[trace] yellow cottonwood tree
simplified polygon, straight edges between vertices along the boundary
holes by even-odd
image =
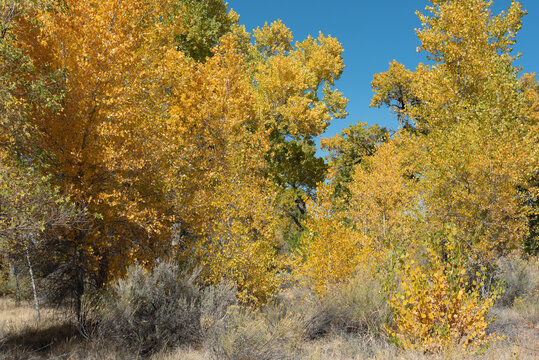
[[[525,113],[529,110],[525,92],[521,90],[518,68],[512,65],[511,49],[525,13],[518,2],[513,2],[508,11],[496,16],[490,10],[491,3],[483,0],[443,1],[433,0],[427,8],[428,15],[417,13],[424,27],[416,32],[421,42],[420,50],[426,52],[431,65],[419,64],[415,71],[406,70],[403,65],[393,62],[388,72],[375,75],[372,85],[375,92],[371,105],[376,106],[387,105],[395,111],[404,127],[410,130],[409,145],[414,149],[410,155],[413,160],[412,173],[418,179],[416,183],[420,197],[424,202],[423,214],[432,230],[444,228],[444,224],[453,224],[458,230],[463,252],[472,257],[488,259],[521,245],[528,232],[528,223],[525,203],[527,199],[519,189],[532,186],[529,182],[538,161],[537,132],[533,130],[533,119]]]
[[[137,145],[143,140],[135,137],[132,129],[142,118],[132,111],[139,93],[135,79],[141,77],[145,70],[145,60],[139,49],[144,49],[146,34],[160,9],[147,2],[105,1],[97,3],[69,0],[66,1],[36,3],[25,16],[18,18],[12,29],[13,38],[39,74],[54,70],[62,73],[57,85],[64,93],[59,108],[45,108],[33,105],[26,115],[38,133],[38,144],[50,157],[48,172],[53,175],[52,180],[72,196],[73,201],[81,207],[87,207],[103,220],[96,222],[93,231],[74,232],[73,236],[74,246],[78,247],[83,267],[90,271],[98,271],[105,263],[107,268],[103,273],[103,280],[121,273],[126,264],[136,259],[150,259],[160,252],[158,242],[147,241],[160,235],[163,216],[158,216],[160,202],[148,185],[156,181],[156,172],[152,171],[150,159],[144,156],[144,148]],[[165,2],[160,2],[162,10]]]
[[[278,206],[284,216],[282,228],[291,228],[288,236],[294,239],[303,228],[300,221],[305,217],[305,204],[307,197],[312,196],[317,184],[325,178],[327,167],[322,158],[316,156],[315,137],[321,135],[332,120],[343,118],[347,115],[345,108],[348,101],[334,86],[344,70],[342,54],[343,48],[336,38],[320,33],[317,38],[309,37],[294,44],[292,32],[280,20],[270,25],[266,24],[254,31],[254,44],[248,52],[252,61],[253,82],[256,90],[256,101],[255,113],[270,136],[271,146],[266,154],[268,175],[281,189]]]
[[[337,172],[335,180],[336,192],[338,194],[348,195],[349,191],[348,186],[354,172],[354,168],[368,157],[374,155],[379,145],[385,141],[389,141],[389,131],[385,128],[381,127],[377,125],[369,126],[365,123],[358,122],[343,130],[341,134],[333,137],[321,139],[321,148],[329,153],[328,160],[331,167],[335,168]]]
[[[398,136],[379,146],[374,155],[366,159],[360,164],[356,166],[350,185],[349,217],[356,225],[380,247],[388,246],[410,239],[411,224],[414,220],[411,216],[417,206],[410,177],[411,168],[405,152],[399,144],[402,140]]]
[[[9,28],[9,44],[27,59],[34,72],[23,69],[14,75],[4,66],[0,78],[11,84],[16,76],[50,80],[52,90],[41,93],[45,106],[35,101],[33,95],[15,88],[7,90],[14,101],[29,104],[24,114],[33,133],[31,145],[39,149],[47,166],[42,169],[56,186],[80,208],[87,208],[94,216],[93,226],[83,229],[72,228],[67,236],[76,251],[80,267],[79,296],[84,290],[84,272],[95,274],[100,285],[123,274],[127,265],[136,261],[150,267],[158,258],[175,257],[186,265],[204,264],[203,275],[209,283],[229,279],[237,282],[242,300],[256,304],[264,300],[277,286],[277,273],[280,269],[276,240],[276,187],[311,188],[324,177],[325,164],[314,156],[314,137],[324,131],[330,120],[344,116],[345,98],[332,87],[343,70],[341,45],[332,37],[309,38],[293,46],[283,24],[255,31],[255,44],[249,44],[249,34],[236,24],[237,16],[220,1],[166,0],[107,0],[96,2],[77,0],[52,1],[31,2],[23,16],[17,17]],[[28,145],[19,151],[32,162],[36,157]]]
[[[343,199],[334,196],[334,186],[330,183],[321,183],[317,189],[316,201],[308,201],[309,217],[305,224],[306,230],[302,235],[294,261],[296,275],[303,279],[314,290],[320,294],[324,294],[332,285],[343,283],[356,273],[360,267],[367,271],[375,269],[372,265],[376,262],[377,253],[370,238],[361,231],[353,226],[347,219]]]
[[[528,209],[529,231],[528,237],[524,243],[524,249],[528,254],[539,254],[539,169],[536,168],[534,173],[532,173],[531,178],[528,182],[528,186],[523,189],[527,196]],[[535,74],[525,74],[522,79],[521,84],[527,100],[528,106],[525,110],[525,115],[529,120],[531,128],[530,135],[539,133],[539,83],[537,82]],[[539,142],[535,137],[535,145]]]
[[[195,260],[195,264],[202,264],[202,275],[207,281],[216,282],[226,279],[235,281],[238,285],[240,297],[243,301],[257,304],[275,290],[277,268],[274,229],[274,186],[264,177],[265,153],[269,145],[267,133],[254,114],[254,93],[249,76],[247,57],[240,52],[234,35],[223,37],[212,58],[203,63],[197,63],[172,50],[165,53],[159,72],[163,75],[148,102],[165,97],[167,106],[162,113],[161,131],[168,136],[154,139],[161,144],[152,150],[152,157],[160,169],[163,183],[170,193],[175,225],[175,250],[181,261]]]
[[[161,140],[169,137],[170,124],[169,108],[173,94],[171,84],[165,81],[175,73],[187,77],[195,65],[192,59],[201,60],[235,19],[234,15],[228,15],[221,1],[213,1],[202,5],[187,1],[104,1],[96,3],[74,0],[60,2],[39,2],[29,7],[25,16],[18,17],[10,29],[10,39],[28,59],[38,75],[56,70],[60,74],[56,85],[64,95],[59,106],[55,108],[39,106],[34,102],[27,113],[28,120],[35,129],[38,145],[50,158],[48,172],[53,174],[53,181],[69,194],[79,206],[89,207],[98,217],[92,231],[73,235],[74,241],[87,256],[86,269],[95,270],[106,265],[104,280],[121,274],[126,265],[135,260],[150,263],[168,250],[168,228],[173,218],[173,203],[167,169],[163,154],[168,154]],[[17,101],[29,100],[26,94],[14,91]],[[209,17],[201,16],[197,11],[207,13]],[[208,156],[201,150],[199,157]],[[212,38],[204,36],[206,32],[212,34]],[[192,141],[191,152],[197,144]],[[206,18],[210,24],[201,24]],[[49,101],[57,100],[50,95]],[[225,75],[213,73],[217,77]]]

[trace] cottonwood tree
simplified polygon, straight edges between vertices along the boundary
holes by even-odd
[[[374,155],[379,145],[384,142],[390,140],[390,132],[385,128],[377,125],[369,126],[365,123],[358,122],[343,130],[341,134],[328,138],[321,139],[321,148],[329,153],[328,160],[330,167],[336,169],[335,182],[335,190],[337,195],[349,195],[348,183],[350,182],[354,172],[354,168],[368,157]]]
[[[62,235],[76,245],[75,259],[79,265],[79,301],[91,276],[99,287],[122,275],[129,264],[136,262],[151,267],[158,258],[173,257],[187,266],[204,265],[203,277],[211,283],[228,277],[237,283],[243,300],[255,303],[262,301],[276,288],[276,275],[279,270],[276,217],[281,206],[274,201],[280,190],[301,193],[292,200],[304,209],[305,193],[324,177],[325,163],[315,157],[313,138],[324,131],[331,119],[343,117],[346,99],[332,87],[342,72],[342,48],[336,39],[321,34],[317,39],[309,38],[293,46],[287,28],[279,23],[255,31],[255,44],[249,42],[250,35],[237,24],[237,15],[227,10],[222,1],[127,1],[107,0],[95,3],[78,0],[32,2],[10,23],[4,44],[14,50],[18,57],[4,54],[0,76],[9,86],[3,89],[14,104],[25,104],[25,107],[9,106],[10,112],[20,108],[24,122],[11,121],[4,127],[2,135],[24,134],[13,156],[32,162],[41,159],[40,172],[80,209],[85,207],[92,215],[92,226],[74,228]],[[42,84],[36,96],[35,88],[27,84]],[[17,66],[23,58],[25,66]]]
[[[387,105],[396,111],[408,137],[414,161],[412,172],[416,177],[420,195],[424,203],[422,214],[431,228],[443,228],[444,224],[451,224],[459,230],[457,236],[462,252],[473,258],[492,259],[496,256],[521,245],[528,232],[525,198],[518,189],[534,187],[529,181],[536,168],[538,154],[536,124],[527,113],[529,106],[523,89],[520,85],[519,69],[512,64],[516,57],[511,54],[516,35],[521,27],[521,19],[525,14],[519,2],[513,2],[507,11],[495,16],[490,10],[491,3],[481,0],[460,1],[431,1],[426,14],[418,13],[423,28],[416,31],[421,43],[419,50],[427,53],[430,64],[419,64],[414,71],[405,69],[403,65],[393,62],[387,72],[375,75],[372,85],[375,92],[371,105],[377,106]],[[527,87],[537,85],[532,80]]]
[[[346,105],[348,101],[335,87],[335,83],[341,76],[344,68],[342,55],[343,49],[337,39],[320,33],[317,38],[309,37],[294,44],[292,32],[280,21],[257,28],[254,32],[254,45],[247,51],[253,63],[253,81],[256,92],[256,115],[270,135],[271,145],[266,154],[268,177],[280,187],[279,206],[284,217],[282,226],[289,229],[287,237],[291,240],[303,229],[301,222],[305,217],[307,199],[313,196],[316,185],[325,178],[327,167],[322,157],[317,157],[314,139],[325,131],[331,121],[346,117]]]
[[[2,151],[0,171],[0,246],[12,259],[23,256],[28,267],[36,311],[37,322],[40,318],[40,310],[37,283],[36,267],[42,267],[44,261],[43,254],[46,260],[54,251],[44,237],[46,232],[71,229],[76,226],[84,226],[85,218],[84,213],[75,208],[68,198],[61,196],[57,188],[51,187],[47,178],[42,176],[39,172],[23,163],[16,164]],[[71,247],[77,246],[71,243]]]

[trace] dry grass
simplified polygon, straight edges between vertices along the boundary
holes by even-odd
[[[73,339],[77,337],[77,331],[68,317],[62,313],[54,310],[46,309],[41,309],[41,320],[38,324],[36,321],[36,315],[32,304],[26,302],[16,305],[14,301],[6,298],[0,298],[0,359],[25,359],[40,353],[46,353],[57,346]]]
[[[368,359],[379,360],[395,359],[404,360],[457,360],[461,359],[486,360],[496,359],[503,360],[516,359],[523,360],[539,358],[539,350],[535,344],[539,340],[536,335],[516,340],[512,339],[502,340],[479,352],[473,353],[466,353],[460,348],[449,349],[440,354],[425,354],[415,351],[404,351],[392,344],[381,340],[370,338],[353,337],[349,335],[333,335],[304,345],[304,360],[364,360]]]
[[[6,298],[0,298],[0,360],[24,360],[28,359],[37,360],[53,359],[72,360],[137,360],[143,358],[127,349],[110,344],[105,344],[101,340],[93,341],[87,341],[80,336],[70,316],[60,311],[46,309],[41,311],[41,321],[37,324],[33,304],[26,302],[16,305],[13,300]],[[149,360],[201,360],[210,358],[205,351],[189,348],[181,348],[170,351],[158,353],[149,358]]]
[[[8,298],[0,298],[0,312],[2,315],[0,318],[0,331],[5,332],[10,329],[16,330],[21,327],[25,327],[35,321],[35,312],[29,303],[25,302],[21,302],[21,303],[18,307],[14,301]]]
[[[309,360],[323,360],[398,359],[407,360],[438,359],[442,360],[449,359],[537,359],[539,355],[539,330],[536,323],[531,322],[515,308],[496,308],[497,319],[491,330],[501,334],[505,334],[506,338],[493,344],[481,353],[467,354],[458,349],[453,349],[438,355],[427,355],[416,352],[405,352],[387,341],[371,336],[361,336],[357,334],[333,333],[314,341],[305,341],[294,358]],[[45,359],[80,360],[145,360],[130,349],[113,344],[105,343],[101,340],[88,341],[79,336],[69,318],[58,311],[43,311],[41,323],[36,324],[32,304],[24,303],[17,307],[11,299],[0,299],[0,360]],[[203,360],[212,358],[208,350],[185,347],[161,352],[153,355],[146,360]]]
[[[22,333],[39,332],[51,327],[56,327],[66,323],[70,323],[69,317],[62,312],[50,309],[40,309],[41,320],[38,324],[36,321],[36,314],[32,303],[26,302],[22,302],[18,305],[12,300],[8,298],[0,298],[0,344],[5,343],[7,337]]]
[[[150,360],[205,360],[210,359],[210,355],[206,351],[189,348],[184,348],[157,354],[153,356]]]

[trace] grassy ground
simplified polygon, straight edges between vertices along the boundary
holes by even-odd
[[[539,328],[537,322],[532,322],[530,318],[511,308],[496,308],[494,312],[498,319],[491,325],[491,331],[505,335],[505,338],[494,343],[479,353],[464,353],[460,348],[450,349],[439,355],[428,355],[410,351],[404,351],[390,343],[372,338],[360,338],[356,336],[330,336],[317,341],[305,344],[304,359],[336,360],[385,359],[400,359],[404,360],[425,359],[481,359],[488,360],[493,359],[500,360],[519,359],[539,359]]]
[[[536,313],[531,308],[537,308],[537,303],[526,306],[524,312],[518,308],[500,308],[494,309],[498,318],[491,328],[499,334],[504,334],[506,338],[493,344],[481,353],[473,354],[465,354],[459,349],[453,349],[439,355],[426,355],[415,352],[404,352],[392,344],[376,338],[342,334],[331,334],[317,340],[304,342],[293,358],[304,359],[336,360],[355,359],[527,359],[539,359],[539,330]],[[42,320],[37,325],[32,305],[28,303],[17,305],[10,299],[2,298],[0,302],[0,359],[63,359],[116,360],[137,359],[129,349],[116,347],[101,340],[88,341],[79,334],[71,319],[59,311],[47,310],[42,312]],[[173,350],[153,355],[149,360],[197,360],[210,358],[209,352],[204,349],[185,348]]]
[[[74,320],[60,311],[48,310],[42,311],[40,323],[36,323],[35,311],[31,303],[22,302],[19,306],[12,299],[0,298],[0,360],[42,359],[89,360],[117,360],[136,359],[128,349],[115,347],[100,341],[89,341],[82,337],[74,324]],[[196,360],[208,358],[203,351],[191,349],[179,349],[173,352],[158,354],[154,355],[150,360],[170,360],[175,359]]]

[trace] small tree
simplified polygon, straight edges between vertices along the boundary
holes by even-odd
[[[9,253],[23,253],[28,267],[35,305],[37,322],[40,316],[38,296],[36,282],[35,265],[32,259],[35,249],[39,247],[45,231],[49,231],[55,228],[66,228],[82,223],[82,212],[78,211],[68,199],[59,195],[57,190],[50,185],[47,177],[41,177],[37,171],[31,167],[12,162],[4,153],[0,153],[0,210],[0,245]]]
[[[485,275],[478,273],[471,275],[466,273],[465,267],[459,262],[455,260],[445,262],[433,251],[428,251],[428,262],[424,265],[417,264],[412,260],[408,261],[396,272],[400,278],[400,283],[395,285],[388,301],[393,310],[395,318],[395,326],[387,331],[403,347],[409,349],[419,349],[429,352],[435,352],[453,345],[461,345],[465,347],[478,347],[495,338],[495,334],[486,335],[486,327],[495,320],[487,317],[489,310],[494,304],[500,293],[500,287],[495,288],[487,297],[482,297],[482,289],[484,285]]]
[[[363,233],[353,227],[346,217],[342,198],[334,196],[334,188],[332,183],[321,183],[317,190],[317,199],[308,203],[310,217],[305,224],[306,230],[302,236],[295,258],[295,272],[301,277],[318,293],[323,294],[333,285],[345,282],[355,273],[360,266],[365,264],[376,255],[369,238]]]

